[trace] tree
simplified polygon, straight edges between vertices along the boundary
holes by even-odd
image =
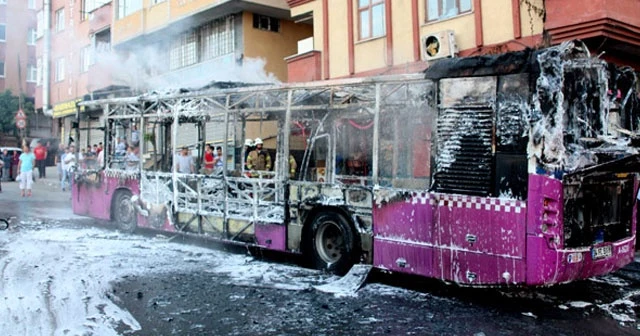
[[[15,122],[15,115],[19,108],[20,97],[13,95],[10,90],[7,90],[0,94],[0,132],[7,134],[17,134],[17,128]],[[22,109],[28,118],[34,115],[34,106],[32,101],[23,95],[22,99],[23,105]]]

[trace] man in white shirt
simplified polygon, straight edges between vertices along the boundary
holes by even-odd
[[[67,184],[70,189],[72,181],[71,176],[72,172],[75,168],[76,163],[76,159],[74,151],[74,147],[70,147],[65,150],[65,154],[62,155],[62,162],[63,176],[61,181],[61,185],[62,191],[66,191]]]
[[[176,156],[175,161],[175,168],[178,173],[187,174],[193,174],[195,170],[194,169],[194,165],[193,156],[189,155],[189,151],[187,147],[183,147],[180,153]]]
[[[132,125],[131,138],[131,142],[133,146],[138,146],[140,141],[140,134],[137,128],[137,125],[135,124]]]

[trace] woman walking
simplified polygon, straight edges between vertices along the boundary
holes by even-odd
[[[33,195],[31,191],[33,182],[33,168],[34,168],[36,159],[34,154],[30,150],[29,146],[23,146],[23,153],[19,156],[18,169],[20,181],[21,196],[25,198],[25,191],[27,197]]]

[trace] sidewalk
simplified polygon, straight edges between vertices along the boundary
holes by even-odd
[[[68,218],[73,216],[71,208],[71,193],[68,189],[65,193],[61,191],[60,184],[56,167],[47,167],[46,174],[46,178],[39,179],[37,170],[33,171],[36,179],[32,186],[32,197],[20,197],[19,182],[15,181],[9,182],[3,181],[0,196],[0,217],[12,216],[23,217],[45,217]]]

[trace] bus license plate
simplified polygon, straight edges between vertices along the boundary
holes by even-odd
[[[605,245],[607,246],[594,247],[591,252],[593,261],[594,260],[601,259],[609,257],[612,255],[612,246],[610,245]]]

